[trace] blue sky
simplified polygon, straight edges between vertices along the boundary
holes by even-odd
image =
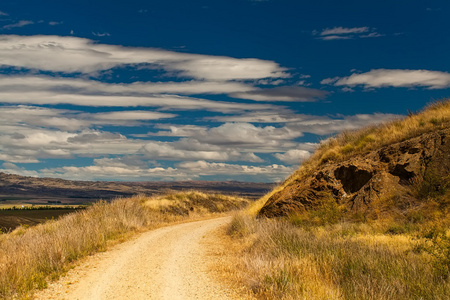
[[[338,132],[393,119],[418,110],[431,101],[449,96],[450,80],[450,48],[450,1],[289,1],[285,0],[147,1],[19,1],[3,0],[0,4],[0,171],[30,176],[53,177],[82,180],[237,180],[266,182],[283,180],[308,157],[321,141]]]

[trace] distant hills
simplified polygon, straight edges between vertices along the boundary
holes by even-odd
[[[92,181],[75,181],[52,178],[38,178],[2,173],[0,171],[0,200],[36,198],[54,199],[65,199],[70,202],[90,202],[95,199],[112,199],[118,197],[125,197],[140,194],[152,195],[161,193],[170,190],[196,190],[215,193],[232,194],[255,199],[265,194],[273,188],[275,184],[267,183],[261,183],[230,181],[219,182],[209,181],[185,181],[163,182],[114,182]]]

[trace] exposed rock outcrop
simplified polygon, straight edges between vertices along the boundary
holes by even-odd
[[[392,195],[398,195],[397,199],[406,205],[413,200],[414,195],[413,191],[416,185],[423,180],[424,175],[431,169],[436,176],[450,176],[450,128],[439,131],[429,133],[398,143],[387,146],[363,155],[353,157],[343,162],[322,164],[312,175],[291,181],[285,188],[271,196],[259,213],[260,216],[273,217],[289,215],[311,209],[324,197],[331,197],[342,207],[349,211],[369,213],[374,212],[375,202],[379,208],[380,202],[392,200]]]

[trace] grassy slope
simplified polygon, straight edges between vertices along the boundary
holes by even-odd
[[[279,187],[252,205],[246,214],[237,214],[228,230],[228,243],[235,252],[230,257],[237,268],[229,272],[236,282],[247,285],[257,297],[267,299],[448,299],[450,292],[450,183],[448,178],[432,178],[434,186],[439,186],[439,193],[422,185],[415,187],[424,204],[416,214],[400,221],[393,218],[380,219],[375,221],[362,219],[357,222],[344,222],[337,219],[330,220],[327,213],[312,212],[306,215],[274,220],[255,219],[256,214],[270,196],[294,180],[305,178],[319,166],[329,161],[339,162],[351,157],[369,152],[380,147],[414,137],[424,133],[450,127],[450,101],[443,101],[431,105],[421,112],[403,119],[353,132],[345,132],[323,143],[310,159],[306,162]]]
[[[130,237],[133,233],[166,225],[171,223],[196,219],[210,216],[231,210],[242,208],[247,205],[248,201],[242,198],[196,192],[192,191],[176,193],[150,198],[138,196],[131,198],[116,200],[110,203],[100,202],[84,210],[65,216],[58,220],[50,221],[30,228],[20,227],[8,234],[0,234],[0,299],[17,298],[26,298],[32,295],[33,289],[45,288],[48,281],[57,278],[73,265],[76,260],[99,251],[104,251],[110,244]]]

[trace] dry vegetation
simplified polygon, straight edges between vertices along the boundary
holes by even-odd
[[[237,215],[229,228],[230,243],[245,245],[233,255],[239,260],[234,262],[238,267],[233,275],[236,280],[248,286],[258,298],[265,299],[447,299],[450,294],[449,265],[450,236],[448,232],[428,230],[429,235],[411,234],[396,234],[392,230],[396,224],[388,223],[340,223],[318,226],[299,226],[288,220],[259,220],[247,215]]]
[[[380,202],[378,209],[391,212],[375,219],[362,215],[349,215],[339,209],[335,201],[320,204],[313,210],[281,219],[256,219],[255,215],[272,194],[279,191],[292,181],[304,179],[319,166],[330,161],[337,162],[398,142],[429,132],[450,127],[450,100],[434,103],[421,112],[389,123],[352,132],[345,132],[322,143],[317,152],[280,186],[251,206],[247,213],[236,215],[228,229],[228,244],[232,245],[235,269],[230,272],[235,281],[248,286],[258,298],[267,299],[449,299],[450,291],[450,179],[437,176],[431,169],[420,182],[414,182],[411,196],[418,201],[407,209],[395,195]]]
[[[20,227],[10,233],[0,235],[0,298],[26,298],[31,296],[34,289],[45,288],[49,280],[56,279],[74,265],[75,261],[93,253],[106,250],[108,245],[130,237],[134,233],[166,225],[170,223],[210,216],[230,210],[242,208],[248,204],[247,200],[241,198],[221,195],[211,195],[192,191],[175,193],[151,198],[140,196],[124,199],[118,199],[110,203],[100,202],[82,211],[67,215],[58,220],[51,221],[32,227]]]
[[[258,219],[251,213],[241,213],[235,216],[228,229],[227,249],[234,249],[234,253],[229,254],[235,269],[229,271],[235,282],[245,285],[252,290],[255,296],[262,299],[447,299],[450,292],[450,183],[441,180],[441,190],[430,189],[428,183],[418,184],[416,193],[422,197],[423,204],[398,217],[395,211],[398,207],[392,206],[392,217],[371,219],[348,217],[342,214],[336,205],[323,205],[312,211],[280,219]]]

